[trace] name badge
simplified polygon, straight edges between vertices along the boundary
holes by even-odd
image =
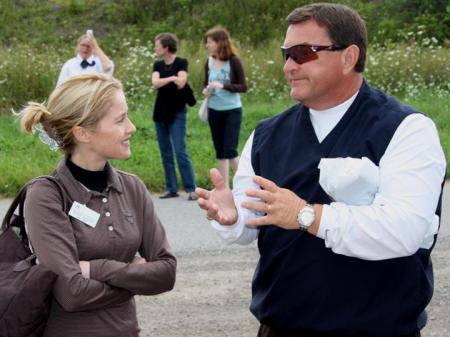
[[[93,228],[95,228],[97,223],[100,216],[100,213],[98,213],[84,205],[76,201],[74,201],[72,205],[68,214],[74,218],[81,221],[87,225]]]

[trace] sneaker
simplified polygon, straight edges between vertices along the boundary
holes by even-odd
[[[190,201],[194,201],[198,199],[199,197],[197,193],[193,191],[194,192],[188,192],[188,200]]]
[[[158,198],[163,199],[178,197],[180,195],[176,192],[171,192],[167,191],[165,192]]]

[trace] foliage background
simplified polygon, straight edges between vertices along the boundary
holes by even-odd
[[[250,93],[274,98],[285,92],[286,87],[282,72],[279,52],[286,26],[283,19],[294,8],[310,2],[303,0],[215,0],[55,0],[51,1],[17,0],[1,0],[0,8],[0,114],[21,106],[28,100],[44,100],[52,90],[62,64],[73,55],[77,38],[88,28],[92,28],[103,49],[114,59],[116,66],[115,76],[123,81],[129,98],[142,100],[153,99],[153,92],[149,85],[151,65],[154,61],[153,48],[153,37],[164,30],[174,32],[181,40],[180,54],[190,59],[190,81],[198,92],[201,88],[203,63],[206,57],[203,40],[205,31],[216,24],[221,24],[227,27],[236,41],[241,53],[250,83]],[[368,27],[370,43],[367,78],[371,84],[394,94],[411,93],[411,88],[430,87],[448,91],[450,66],[445,60],[449,58],[450,4],[444,0],[341,0],[333,2],[351,5],[365,18]]]
[[[67,46],[74,43],[75,39],[89,27],[93,28],[100,36],[105,36],[103,43],[108,47],[120,50],[117,42],[124,38],[139,39],[145,42],[153,39],[156,34],[162,31],[173,31],[182,39],[200,41],[205,31],[215,24],[226,25],[237,40],[254,45],[262,45],[267,41],[283,36],[285,29],[284,19],[293,8],[315,1],[297,0],[218,0],[214,1],[202,0],[56,0],[50,1],[36,0],[2,0],[0,9],[1,29],[0,37],[3,41],[8,40],[11,44],[19,42],[37,45]],[[425,36],[437,38],[440,42],[449,38],[450,6],[447,0],[341,0],[332,2],[346,4],[356,9],[367,21],[371,42],[389,40],[398,41],[409,32],[417,31],[419,26],[425,27]]]

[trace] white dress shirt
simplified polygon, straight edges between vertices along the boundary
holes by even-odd
[[[89,57],[86,61],[92,64],[93,61],[95,61],[95,65],[84,68],[81,67],[81,63],[83,59],[78,53],[77,56],[68,60],[63,66],[60,73],[57,83],[57,87],[68,78],[73,76],[78,75],[85,73],[90,73],[94,72],[101,73],[112,76],[114,69],[114,63],[112,63],[112,68],[105,72],[100,58],[93,54]]]
[[[323,207],[320,225],[317,236],[324,239],[324,245],[335,253],[367,260],[380,260],[412,255],[420,248],[430,248],[433,242],[433,237],[438,231],[439,219],[435,212],[441,191],[441,185],[446,169],[446,163],[437,130],[432,120],[421,114],[412,114],[405,118],[397,129],[379,163],[379,186],[372,203],[368,205],[353,205],[344,201],[334,202]],[[253,132],[246,143],[240,158],[239,166],[233,181],[233,194],[239,215],[237,223],[230,226],[223,226],[212,220],[211,225],[227,243],[248,244],[258,237],[258,228],[245,225],[246,220],[262,215],[240,207],[241,201],[248,199],[244,192],[251,188],[260,188],[252,180],[255,173],[251,164]],[[320,143],[336,125],[354,100],[355,96],[333,109],[318,111],[310,110],[310,117],[317,137]]]

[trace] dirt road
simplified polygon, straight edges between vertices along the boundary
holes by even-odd
[[[248,309],[251,294],[250,283],[257,259],[257,249],[253,248],[199,251],[189,254],[178,254],[179,262],[177,283],[175,288],[172,292],[154,297],[137,297],[139,318],[142,329],[141,337],[255,337],[258,324]],[[429,319],[428,325],[422,332],[422,337],[450,337],[450,238],[446,237],[440,240],[433,253],[433,260],[435,268],[435,293],[431,304],[428,309]]]
[[[162,203],[155,199],[156,208],[167,228],[168,236],[176,252],[178,259],[177,283],[173,292],[153,297],[138,297],[139,318],[142,329],[141,337],[255,337],[259,324],[248,310],[251,294],[251,281],[258,258],[257,250],[255,245],[249,247],[225,246],[217,239],[199,210],[190,208],[191,204],[173,200]],[[450,185],[447,184],[443,202],[444,207],[439,240],[432,254],[435,271],[435,293],[428,310],[429,318],[428,325],[422,332],[422,337],[450,337]],[[167,212],[166,208],[172,209],[177,207],[177,212]]]

